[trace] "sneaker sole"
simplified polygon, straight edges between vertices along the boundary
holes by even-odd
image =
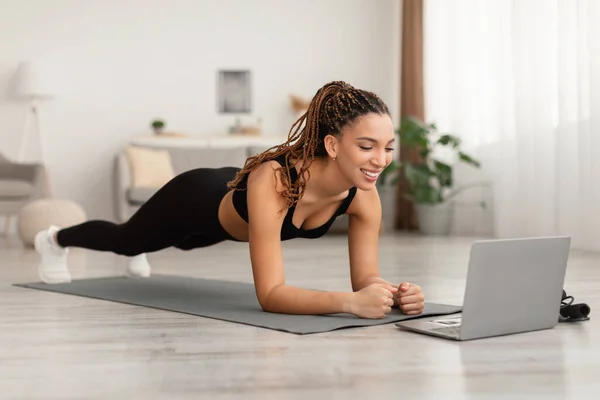
[[[56,274],[51,278],[44,274],[41,268],[41,266],[38,271],[39,272],[39,276],[42,281],[47,284],[51,284],[70,283],[73,281],[68,273]]]

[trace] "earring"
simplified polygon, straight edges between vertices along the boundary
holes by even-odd
[[[333,161],[336,161],[337,157],[332,157]]]

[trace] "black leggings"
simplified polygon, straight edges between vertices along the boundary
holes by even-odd
[[[126,223],[118,224],[101,220],[94,220],[60,230],[57,236],[58,243],[64,247],[78,247],[101,251],[110,251],[120,255],[131,256],[156,251],[170,247],[174,247],[184,250],[209,246],[227,240],[235,240],[222,227],[218,219],[218,209],[221,200],[228,190],[226,186],[227,182],[233,179],[239,169],[232,167],[222,168],[201,168],[188,171],[176,176],[149,199]]]

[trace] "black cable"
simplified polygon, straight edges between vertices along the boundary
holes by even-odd
[[[568,296],[564,290],[563,291],[561,303],[559,318],[559,322],[572,322],[585,321],[590,319],[589,314],[591,310],[589,306],[585,303],[581,303],[573,304],[574,299],[572,296]]]

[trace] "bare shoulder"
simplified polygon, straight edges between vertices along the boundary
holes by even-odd
[[[249,220],[256,224],[258,219],[267,217],[275,223],[272,229],[280,229],[283,215],[285,216],[287,208],[286,199],[282,194],[285,189],[284,181],[282,177],[283,173],[281,166],[277,161],[265,161],[249,173],[247,184],[247,195]]]
[[[376,189],[365,191],[357,189],[355,196],[347,210],[347,214],[353,217],[364,218],[372,218],[379,219],[381,215],[381,206],[379,194]]]
[[[253,187],[257,187],[263,190],[267,189],[270,194],[274,191],[278,193],[282,192],[284,188],[282,177],[281,165],[276,160],[271,160],[263,163],[256,167],[248,176],[248,188]]]

